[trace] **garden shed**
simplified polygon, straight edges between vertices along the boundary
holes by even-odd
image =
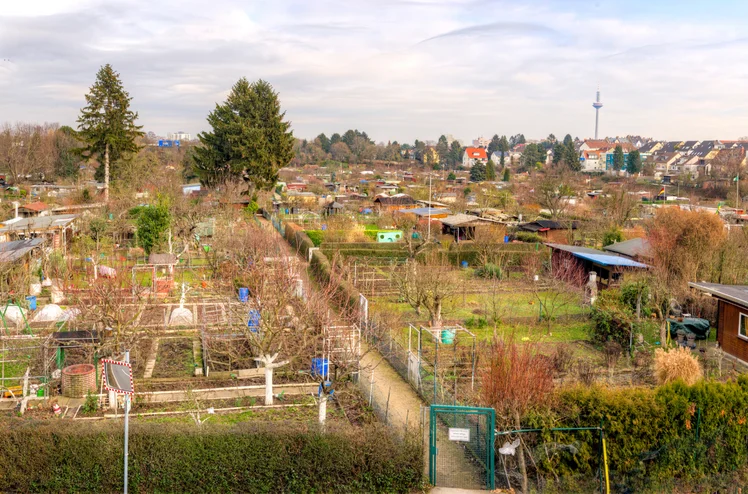
[[[744,363],[748,364],[748,285],[727,285],[703,282],[690,282],[689,286],[717,300],[717,340],[720,347],[726,352]]]
[[[452,235],[456,243],[467,240],[474,240],[476,229],[495,227],[499,222],[485,218],[481,218],[477,216],[460,213],[461,214],[451,215],[441,219],[442,227],[442,233],[446,235]]]
[[[596,272],[598,281],[598,290],[617,286],[622,282],[625,272],[636,270],[648,269],[647,265],[628,258],[595,249],[577,246],[547,243],[552,252],[552,268],[554,276],[561,277],[570,282],[581,284],[586,283],[590,272]]]

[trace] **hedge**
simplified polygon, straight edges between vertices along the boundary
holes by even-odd
[[[242,423],[235,426],[203,425],[201,430],[187,424],[140,424],[136,422],[130,428],[129,486],[132,492],[288,492],[346,493],[351,492],[409,492],[422,486],[423,458],[420,437],[398,438],[382,426],[336,429],[323,433],[287,424]],[[122,422],[79,423],[67,421],[20,421],[16,419],[0,422],[0,492],[121,492],[123,487]]]
[[[656,388],[627,388],[579,387],[561,391],[552,410],[526,417],[524,426],[543,427],[605,426],[611,479],[617,490],[635,492],[678,485],[704,484],[710,489],[724,489],[731,476],[745,475],[748,462],[748,376],[741,376],[736,380],[725,382],[703,381],[690,387],[680,382]],[[554,433],[546,431],[537,439],[536,458],[543,472],[551,476],[594,479],[598,468],[599,441],[597,432]],[[575,445],[576,453],[563,451],[554,455],[544,456],[542,443]]]

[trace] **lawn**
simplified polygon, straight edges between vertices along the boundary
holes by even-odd
[[[507,291],[494,294],[464,294],[455,296],[444,305],[442,313],[445,320],[456,322],[495,314],[499,320],[526,319],[539,317],[540,302],[547,303],[552,300],[555,294],[551,292],[540,292],[537,297],[531,292]],[[426,311],[422,310],[420,315],[416,314],[412,307],[406,303],[397,301],[396,295],[386,297],[369,297],[370,309],[373,313],[384,312],[402,314],[404,321],[424,323],[428,321],[428,315]],[[583,306],[579,298],[571,296],[565,297],[565,304],[554,311],[554,317],[559,317],[589,314],[589,309]]]

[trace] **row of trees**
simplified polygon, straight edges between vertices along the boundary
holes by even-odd
[[[14,184],[30,179],[74,178],[78,173],[80,160],[78,151],[81,145],[75,137],[75,131],[69,127],[61,127],[57,124],[50,124],[38,125],[27,123],[19,122],[14,125],[5,122],[0,129],[0,165],[8,174],[7,181]]]

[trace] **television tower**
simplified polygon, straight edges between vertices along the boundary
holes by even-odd
[[[596,111],[595,133],[594,137],[596,141],[598,138],[599,110],[603,105],[600,100],[600,89],[598,84],[596,96],[596,100],[592,105]]]

